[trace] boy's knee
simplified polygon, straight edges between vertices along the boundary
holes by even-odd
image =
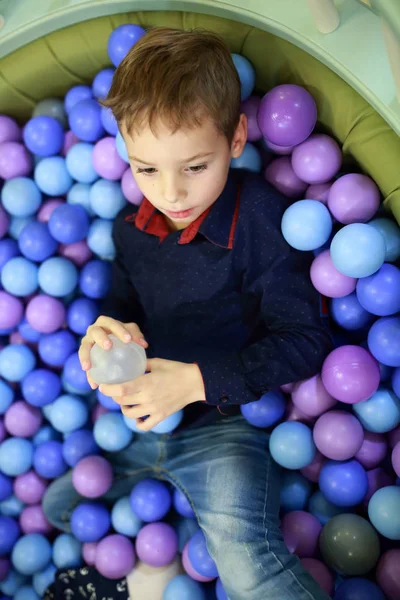
[[[56,480],[50,484],[46,491],[42,500],[42,506],[46,519],[55,527],[67,533],[71,533],[70,518],[71,514],[77,503],[77,501],[80,497],[73,488],[70,473]]]

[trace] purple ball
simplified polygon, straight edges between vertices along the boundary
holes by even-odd
[[[314,427],[313,434],[314,441],[319,451],[328,458],[339,461],[348,459],[354,457],[361,447],[364,439],[364,432],[361,424],[355,416],[347,412],[338,410],[328,412],[319,417]]]
[[[243,101],[241,105],[241,111],[246,115],[248,124],[248,128],[247,141],[251,142],[259,140],[262,138],[262,133],[259,127],[257,119],[258,112],[261,100],[258,96],[250,96],[247,100]]]
[[[19,142],[22,136],[21,130],[16,121],[10,117],[5,115],[0,115],[0,143],[12,141]]]
[[[377,272],[358,281],[356,290],[358,300],[363,308],[370,313],[382,317],[392,315],[400,311],[400,269],[393,265],[385,263]]]
[[[60,256],[67,258],[77,266],[80,267],[84,266],[92,257],[93,255],[87,244],[86,240],[83,240],[66,245],[60,244],[59,248],[59,252]]]
[[[285,156],[291,155],[295,146],[280,146],[276,144],[274,144],[270,141],[265,138],[263,138],[263,142],[265,143],[266,148],[267,148],[274,153],[278,155]]]
[[[310,136],[307,140],[295,147],[292,154],[292,166],[295,173],[301,180],[311,184],[323,184],[328,182],[337,174],[341,167],[342,161],[342,156],[340,148],[334,139],[324,134],[315,134]]]
[[[333,397],[347,404],[354,404],[370,398],[378,388],[380,380],[380,370],[377,362],[368,351],[361,347],[352,345],[345,345],[333,350],[324,361],[321,375],[324,386]]]
[[[143,199],[143,194],[139,188],[135,180],[130,167],[124,173],[122,177],[121,183],[122,191],[127,201],[135,205],[140,205]]]
[[[115,181],[120,180],[126,169],[126,162],[118,155],[114,137],[105,137],[97,142],[94,147],[92,157],[93,167],[100,177],[109,180]]]
[[[264,174],[265,179],[279,191],[286,196],[290,198],[300,198],[304,193],[308,184],[300,180],[293,170],[290,158],[286,156],[283,156],[272,161],[266,168]]]
[[[328,202],[329,209],[333,216],[340,222],[344,224],[349,224],[358,222],[365,223],[371,219],[379,208],[380,200],[380,195],[378,187],[371,178],[365,175],[353,173],[344,175],[335,181],[332,185],[329,193]]]
[[[394,484],[393,477],[391,476],[380,467],[367,471],[368,489],[366,494],[363,499],[363,504],[364,508],[368,508],[369,501],[376,491],[384,487],[390,486]]]
[[[306,511],[291,511],[283,517],[281,526],[285,544],[291,554],[295,554],[300,558],[311,558],[316,554],[318,547],[318,541],[322,526],[316,517]]]
[[[42,423],[42,413],[40,409],[31,406],[23,401],[19,401],[13,403],[6,412],[4,421],[7,431],[14,436],[26,438],[33,436],[39,429]]]
[[[131,571],[135,564],[135,554],[133,544],[126,536],[115,534],[106,537],[97,544],[95,558],[95,565],[97,570],[105,577],[111,579],[120,579],[126,577]]]
[[[95,562],[96,553],[97,545],[96,543],[90,543],[88,542],[83,544],[82,549],[82,553],[84,561],[85,559],[86,564],[90,566],[94,566]]]
[[[4,581],[7,577],[9,573],[11,568],[11,564],[8,558],[0,558],[0,582]]]
[[[15,496],[25,504],[31,505],[40,503],[47,488],[47,482],[35,472],[31,470],[16,477],[14,484],[14,490]]]
[[[291,397],[292,397],[293,404],[305,414],[312,417],[316,417],[322,414],[334,406],[337,401],[328,393],[323,384],[320,376],[316,375],[306,380],[301,381],[295,384]]]
[[[400,548],[395,548],[384,553],[379,560],[376,571],[376,581],[386,596],[388,600],[397,600],[400,596],[400,571],[399,567],[400,561]]]
[[[14,329],[22,320],[24,311],[23,303],[17,298],[0,289],[0,330]]]
[[[178,550],[178,539],[177,534],[171,525],[161,522],[156,522],[144,526],[140,531],[136,539],[136,553],[140,560],[146,564],[155,567],[161,567],[170,564],[174,559]]]
[[[319,201],[326,205],[328,204],[329,191],[331,187],[332,183],[325,183],[321,184],[310,185],[307,189],[305,195],[306,199],[311,199]]]
[[[43,203],[37,215],[37,220],[42,223],[48,223],[50,219],[51,215],[56,208],[65,204],[63,200],[59,198],[54,198],[56,199],[49,200]]]
[[[9,223],[9,217],[4,209],[0,204],[0,239],[4,237],[8,231]]]
[[[358,451],[355,455],[356,460],[366,469],[372,469],[378,466],[382,462],[386,455],[388,447],[385,437],[381,434],[365,430],[363,443]]]
[[[97,498],[105,494],[111,488],[113,480],[113,472],[110,463],[104,458],[100,456],[87,456],[79,461],[74,468],[72,472],[72,482],[74,487],[79,494],[85,497],[92,498]]]
[[[41,333],[52,333],[58,329],[60,329],[64,323],[66,314],[65,307],[61,301],[53,297],[42,294],[39,294],[30,300],[26,309],[26,318],[28,322],[33,328]]]
[[[6,180],[11,179],[16,177],[27,176],[32,172],[33,164],[32,158],[25,146],[17,142],[10,141],[0,144],[0,177]]]
[[[32,505],[24,508],[20,516],[20,525],[22,530],[24,534],[37,533],[47,535],[52,532],[53,528],[47,519],[44,513],[41,505]]]
[[[302,566],[307,570],[318,583],[328,596],[332,595],[334,588],[334,580],[333,576],[331,572],[328,568],[322,561],[312,558],[302,558],[301,561]]]
[[[314,100],[309,92],[302,87],[291,84],[283,84],[275,87],[265,94],[261,101],[258,116],[258,124],[264,137],[271,141],[271,142],[280,146],[291,146],[299,144],[308,138],[314,128],[317,118],[317,108]]]

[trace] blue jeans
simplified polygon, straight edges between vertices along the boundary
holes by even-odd
[[[251,426],[241,417],[230,417],[208,426],[182,432],[174,436],[150,433],[137,436],[131,445],[122,451],[107,455],[113,466],[115,477],[113,486],[103,499],[111,504],[122,496],[128,495],[135,484],[147,476],[170,482],[187,496],[205,535],[209,552],[215,562],[223,584],[230,600],[329,600],[327,595],[303,568],[298,558],[286,549],[279,526],[280,470],[268,454],[268,434]],[[44,499],[44,511],[50,522],[60,529],[70,533],[70,513],[82,499],[72,487],[70,472],[50,485]]]

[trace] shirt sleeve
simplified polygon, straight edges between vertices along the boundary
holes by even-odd
[[[206,403],[213,405],[243,404],[257,400],[264,393],[281,385],[305,379],[318,373],[327,354],[331,349],[331,337],[321,319],[321,296],[313,287],[309,275],[312,253],[296,251],[287,244],[281,233],[280,224],[287,201],[273,190],[267,198],[250,208],[236,233],[234,250],[237,256],[236,264],[242,275],[242,293],[250,296],[259,314],[259,322],[251,342],[240,352],[224,352],[210,349],[207,356],[197,362],[202,373],[206,392]]]
[[[116,218],[114,222],[112,236],[116,250],[116,256],[112,264],[111,283],[109,291],[103,301],[101,308],[101,315],[108,316],[125,323],[136,322],[141,328],[144,320],[143,311],[136,289],[132,283],[124,263],[123,240],[122,241],[123,233],[122,229],[125,225],[124,221],[126,209],[124,209]],[[131,207],[130,213],[133,211]]]

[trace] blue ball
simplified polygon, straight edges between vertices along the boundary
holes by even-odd
[[[312,483],[305,478],[302,474],[294,471],[285,471],[282,475],[280,494],[281,511],[288,512],[300,510],[305,510],[313,489]]]
[[[143,525],[141,520],[132,510],[129,496],[126,496],[119,499],[114,505],[111,514],[111,522],[114,529],[117,533],[130,537],[136,537]]]
[[[229,599],[226,593],[221,580],[222,579],[218,578],[216,584],[215,593],[216,591],[217,600],[229,600]]]
[[[12,563],[16,570],[25,575],[31,575],[44,569],[49,563],[51,559],[52,552],[50,543],[43,535],[36,533],[28,534],[20,538],[15,545],[12,552]]]
[[[78,429],[67,435],[63,444],[63,457],[65,461],[70,467],[74,467],[81,459],[87,456],[99,454],[99,448],[96,443],[92,431],[85,429]]]
[[[261,171],[262,167],[262,160],[261,155],[258,149],[251,143],[247,142],[244,148],[242,153],[239,157],[231,159],[231,168],[238,169],[243,169],[257,173]]]
[[[374,274],[368,277],[358,280],[356,289],[357,297],[363,308],[374,315],[383,316],[389,316],[400,311],[400,269],[390,264],[383,264],[381,268]]]
[[[285,422],[278,425],[271,434],[269,442],[269,447],[272,458],[280,465],[287,469],[300,469],[310,464],[315,456],[316,450],[311,431],[305,424],[298,422]]]
[[[241,406],[241,413],[249,423],[256,427],[265,428],[272,426],[282,418],[285,412],[286,404],[284,397],[280,391],[272,391],[266,393],[258,400]]]
[[[1,201],[6,211],[12,216],[21,218],[33,216],[38,210],[42,202],[42,194],[37,184],[32,179],[25,177],[16,177],[5,182],[1,191]]]
[[[85,502],[77,506],[72,513],[71,518],[71,527],[73,535],[81,542],[96,542],[105,536],[109,529],[111,524],[110,514],[106,507],[102,504],[93,502]]]
[[[114,66],[117,67],[121,61],[125,58],[131,48],[146,32],[143,28],[138,25],[132,24],[124,24],[113,30],[109,37],[107,49],[109,58]]]
[[[400,487],[394,485],[381,488],[374,493],[371,498],[368,505],[368,512],[369,518],[372,524],[379,533],[389,539],[394,540],[400,540]]]
[[[120,406],[112,398],[101,393],[97,387],[96,392],[96,397],[98,401],[102,406],[108,410],[113,411],[120,411]],[[129,425],[124,418],[127,425],[128,425],[129,428]]]
[[[82,292],[86,297],[97,299],[103,298],[107,293],[109,289],[111,281],[111,268],[109,264],[101,260],[91,260],[82,269],[80,274],[79,285]]]
[[[33,215],[26,217],[12,217],[10,223],[8,233],[14,240],[18,240],[22,232],[27,225],[34,221]]]
[[[195,514],[191,506],[187,497],[179,488],[175,488],[173,496],[173,501],[174,507],[177,512],[184,517],[189,518],[195,518]]]
[[[45,569],[39,572],[34,574],[32,580],[34,588],[37,593],[40,597],[43,597],[46,590],[55,580],[57,570],[53,563],[50,563]]]
[[[169,581],[163,593],[163,600],[206,600],[206,596],[201,584],[187,575],[178,575]]]
[[[70,568],[80,566],[82,563],[82,544],[70,534],[63,533],[56,538],[53,544],[53,561],[56,567],[60,569]]]
[[[396,367],[400,366],[400,317],[382,317],[373,324],[368,335],[368,346],[371,353],[377,360],[387,366]]]
[[[68,357],[77,349],[77,341],[73,334],[66,330],[61,330],[53,333],[42,335],[38,344],[38,352],[40,357],[47,365],[55,367],[63,366]]]
[[[153,479],[144,479],[135,485],[130,495],[130,503],[133,511],[143,522],[153,522],[161,520],[170,510],[172,503],[171,495],[167,487],[163,482]]]
[[[53,440],[58,441],[61,439],[61,434],[55,430],[51,425],[43,425],[38,431],[33,438],[33,442],[34,448],[41,444],[45,442]]]
[[[43,157],[48,157],[60,153],[63,147],[64,139],[64,133],[63,128],[59,121],[50,116],[43,115],[34,117],[27,122],[23,130],[23,139],[25,144],[29,151],[38,156]]]
[[[98,72],[93,81],[92,86],[92,92],[94,97],[101,100],[105,99],[107,96],[111,87],[112,81],[115,71],[115,69],[110,67],[111,68],[106,68]]]
[[[45,369],[38,369],[30,372],[22,381],[21,388],[24,399],[33,406],[40,407],[50,404],[61,394],[61,380],[59,376],[52,371]]]
[[[7,238],[0,240],[0,272],[5,264],[11,259],[19,255],[18,244],[16,240]]]
[[[62,257],[52,257],[43,262],[39,267],[38,276],[39,285],[44,293],[56,297],[63,297],[71,293],[75,288],[78,282],[78,271],[73,262],[66,258]]]
[[[52,213],[49,220],[49,230],[54,239],[64,244],[71,244],[83,240],[86,236],[89,230],[90,224],[89,218],[87,213],[82,205],[64,204],[56,208]]]
[[[238,54],[232,53],[232,59],[237,70],[239,77],[241,85],[241,100],[243,101],[250,97],[254,89],[256,76],[255,75],[255,70],[253,66],[249,60],[243,56]]]
[[[118,133],[118,124],[113,114],[111,109],[107,107],[101,107],[101,122],[106,132],[115,137]]]
[[[163,434],[170,433],[176,429],[180,424],[183,418],[183,410],[179,410],[160,422],[160,423],[151,429],[152,433]]]
[[[38,286],[38,266],[24,257],[15,257],[8,261],[1,271],[1,283],[5,291],[15,296],[20,297],[28,296],[34,293]]]
[[[65,112],[69,113],[76,104],[84,100],[92,99],[92,90],[89,86],[83,85],[78,85],[72,87],[66,94],[64,100]]]
[[[396,427],[400,422],[400,400],[398,396],[387,388],[380,387],[370,398],[366,400],[353,405],[353,410],[359,420],[363,426],[365,430],[378,433],[385,433],[390,431]]]
[[[332,220],[329,212],[325,205],[318,201],[312,200],[301,200],[294,203],[286,209],[283,215],[281,227],[283,235],[288,244],[297,249],[303,251],[314,250],[325,244],[331,235],[332,227]]]
[[[10,344],[0,351],[0,376],[11,382],[20,382],[28,373],[34,369],[36,361],[35,356],[31,349],[24,345],[20,344]]]
[[[0,515],[0,556],[2,557],[10,553],[21,534],[21,530],[19,525],[16,520],[11,517],[5,516]]]
[[[0,588],[1,592],[11,597],[14,597],[15,593],[23,586],[26,581],[27,577],[19,573],[14,570],[11,570],[6,578],[0,584]]]
[[[4,414],[7,410],[13,401],[14,397],[14,392],[12,388],[4,381],[0,379],[0,414]]]
[[[58,246],[57,242],[50,233],[48,225],[49,224],[36,221],[31,221],[21,231],[18,241],[19,248],[21,252],[27,259],[38,262],[42,262],[51,256],[56,252]]]
[[[93,431],[95,440],[99,447],[107,451],[116,452],[121,450],[130,444],[133,438],[133,432],[126,426],[122,413],[106,413],[96,420]]]
[[[129,163],[129,158],[125,142],[120,132],[118,130],[115,141],[117,151],[121,159],[125,161],[128,165]]]
[[[368,277],[377,271],[383,264],[385,257],[386,249],[384,237],[378,230],[371,226],[363,223],[354,223],[345,226],[337,232],[332,241],[330,248],[332,261],[335,267],[342,273],[350,277],[359,278]]]
[[[90,194],[91,184],[75,183],[70,189],[67,195],[67,203],[71,205],[79,205],[83,207],[88,215],[92,217],[94,214],[91,208],[90,203]]]
[[[198,573],[206,577],[218,577],[218,571],[215,563],[211,557],[207,549],[205,536],[202,530],[200,528],[192,537],[188,545],[188,556],[193,567]]]
[[[4,501],[5,500],[11,496],[13,491],[13,483],[11,478],[4,474],[0,472],[0,502]]]
[[[309,512],[318,519],[322,526],[323,526],[333,517],[348,511],[341,507],[335,505],[328,501],[324,496],[321,491],[318,490],[310,497],[308,505],[308,512]]]
[[[81,183],[91,184],[99,178],[93,166],[92,158],[94,146],[89,143],[81,142],[73,145],[69,150],[66,157],[66,166],[72,178]]]
[[[54,479],[61,476],[67,470],[67,466],[63,458],[62,451],[63,446],[61,442],[53,440],[42,443],[35,448],[33,459],[33,465],[36,472],[43,477],[49,479]]]
[[[14,600],[40,600],[40,598],[35,591],[31,586],[23,586],[15,593],[14,598]]]
[[[99,307],[93,300],[86,298],[77,298],[69,305],[67,313],[67,320],[69,329],[75,333],[81,335],[85,335],[87,328],[96,320],[100,313]]]
[[[37,165],[34,171],[34,180],[37,186],[41,191],[49,196],[57,197],[67,194],[73,183],[73,181],[67,169],[65,159],[59,156],[43,158]]]
[[[90,203],[92,211],[98,216],[104,219],[114,219],[127,202],[122,192],[121,184],[119,182],[111,181],[104,179],[100,179],[91,186],[90,193]]]
[[[59,397],[51,406],[50,422],[56,430],[62,433],[69,433],[83,427],[88,419],[89,413],[87,405],[77,397],[66,394]]]
[[[75,389],[76,389],[78,394],[85,394],[90,392],[91,390],[90,384],[89,384],[87,379],[86,372],[82,370],[80,362],[78,353],[76,352],[69,356],[65,363],[63,374],[64,381]]]
[[[333,298],[331,301],[331,316],[338,325],[347,330],[357,330],[361,329],[372,322],[374,318],[360,303],[355,292],[354,292],[346,296],[338,298]]]
[[[86,99],[75,104],[69,112],[69,126],[73,133],[81,140],[85,142],[97,142],[104,134],[104,129],[101,122],[101,108],[97,101],[93,99]]]
[[[368,478],[365,470],[358,461],[351,459],[347,461],[328,461],[321,470],[319,477],[319,483],[320,489],[328,501],[337,506],[344,507],[350,507],[359,504],[366,496],[368,489]]]
[[[33,446],[31,442],[25,439],[16,437],[12,437],[7,439],[0,444],[0,468],[3,473],[10,476],[17,476],[27,471],[31,468],[33,459]]]
[[[387,218],[376,218],[369,222],[368,224],[378,230],[384,236],[386,249],[384,262],[395,262],[400,256],[400,229],[396,223],[392,220]]]
[[[393,371],[392,380],[392,388],[396,396],[400,397],[400,368],[398,368]],[[0,399],[1,397],[1,387],[0,389]],[[0,384],[1,386],[1,381]],[[1,409],[0,412],[1,414]]]
[[[0,503],[0,514],[11,517],[19,517],[23,510],[25,505],[15,495],[11,495],[5,500]]]
[[[385,597],[383,593],[377,585],[371,581],[363,578],[352,578],[344,581],[338,586],[333,597],[333,600],[385,600]]]
[[[113,221],[104,219],[97,219],[92,222],[87,239],[87,244],[91,251],[102,259],[110,261],[114,260],[116,253],[115,246],[112,237]]]

